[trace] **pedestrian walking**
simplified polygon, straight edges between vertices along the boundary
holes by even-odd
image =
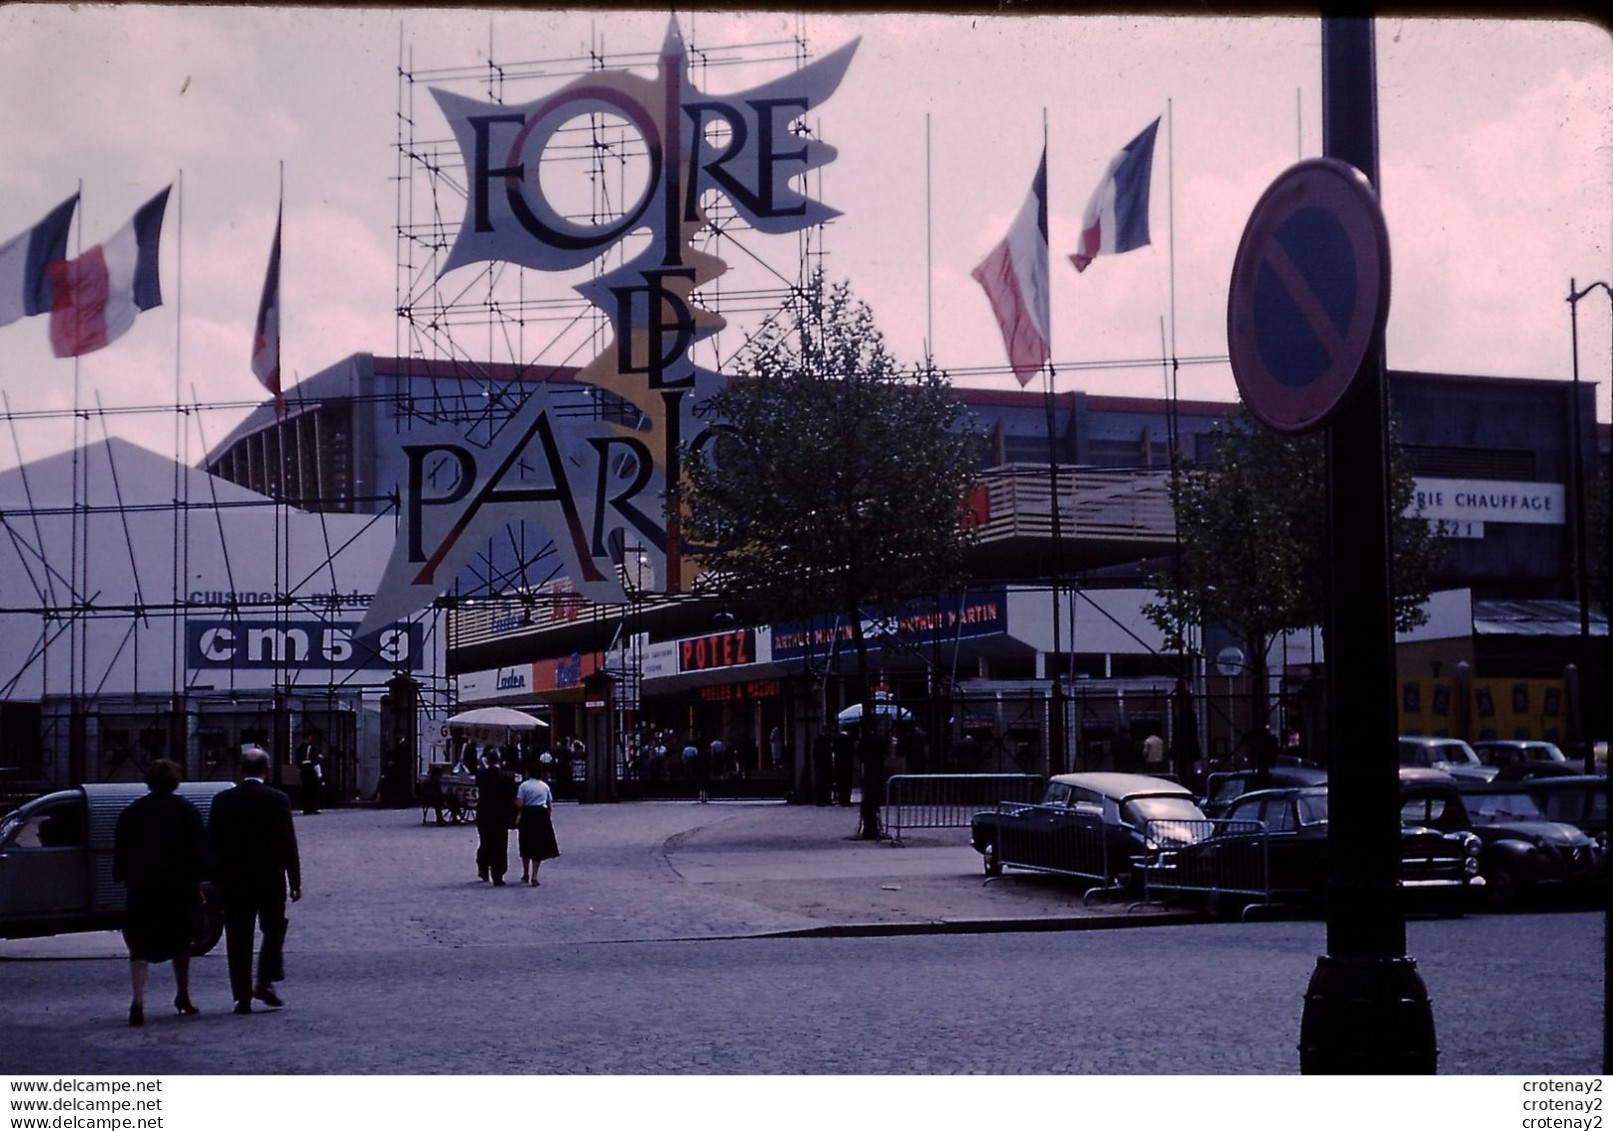
[[[539,868],[542,861],[555,858],[560,855],[553,827],[552,816],[553,792],[542,774],[521,782],[516,794],[516,805],[519,813],[517,842],[523,870],[521,880],[539,887]]]
[[[1167,771],[1164,740],[1155,732],[1150,732],[1144,739],[1142,744],[1144,772],[1148,774],[1159,774]]]
[[[814,740],[812,748],[812,774],[814,802],[818,806],[829,806],[832,800],[833,776],[832,740],[827,733],[820,733]]]
[[[695,751],[695,782],[698,793],[698,803],[708,803],[710,783],[712,775],[713,757],[710,746],[703,750],[696,746]],[[721,746],[720,739],[717,744]]]
[[[429,767],[427,777],[422,789],[422,807],[434,810],[436,826],[446,825],[445,812],[449,806],[447,792],[443,782],[444,773],[446,768],[443,763],[434,763]]]
[[[322,757],[313,741],[304,741],[299,748],[298,761],[302,812],[305,816],[318,814],[323,786],[323,774]]]
[[[195,806],[175,792],[182,776],[179,766],[170,759],[156,759],[149,766],[144,777],[150,792],[131,803],[119,816],[114,830],[113,879],[124,884],[128,895],[122,933],[129,953],[132,994],[127,1023],[135,1027],[144,1023],[143,1001],[150,963],[172,962],[176,983],[175,1009],[182,1015],[198,1013],[189,995],[189,971],[192,942],[203,899],[202,884],[207,863],[204,821]]]
[[[497,747],[489,746],[483,753],[484,767],[475,775],[478,793],[476,821],[478,834],[477,866],[478,880],[485,882],[491,879],[494,886],[505,886],[505,876],[508,870],[508,834],[515,817],[516,783],[514,777],[502,767],[502,757]]]
[[[288,891],[292,903],[302,898],[300,862],[289,797],[267,784],[271,757],[260,747],[252,746],[240,755],[241,783],[215,797],[208,824],[208,838],[223,902],[228,967],[235,1014],[250,1014],[253,998],[276,1008],[284,1005],[272,984],[284,980],[283,949],[287,928],[285,907]],[[262,933],[255,983],[252,977],[254,934],[259,927]]]
[[[700,752],[692,735],[686,742],[682,750],[679,765],[681,766],[683,778],[691,782],[695,782],[697,778],[697,765],[700,756]]]
[[[832,750],[836,803],[841,806],[851,806],[854,777],[855,746],[850,736],[845,730],[840,730],[833,739]]]

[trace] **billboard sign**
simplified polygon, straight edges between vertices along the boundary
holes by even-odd
[[[363,625],[368,631],[431,603],[486,541],[512,521],[536,522],[549,532],[576,588],[588,601],[626,602],[612,547],[642,545],[655,577],[647,587],[682,593],[692,580],[664,506],[671,486],[680,478],[678,451],[709,433],[701,408],[722,385],[722,377],[695,364],[688,349],[725,325],[694,298],[725,271],[725,263],[693,246],[707,222],[703,200],[720,193],[750,226],[767,235],[792,232],[826,221],[837,212],[805,194],[806,174],[832,161],[835,150],[792,125],[834,93],[857,46],[855,41],[783,77],[738,94],[707,95],[689,80],[688,55],[673,19],[651,78],[622,71],[590,72],[540,100],[514,106],[480,101],[442,90],[432,92],[464,156],[467,198],[463,220],[441,273],[485,262],[506,262],[545,272],[581,268],[606,255],[630,235],[647,235],[641,250],[576,287],[607,321],[609,341],[576,378],[631,408],[632,424],[553,413],[542,385],[487,441],[474,441],[452,425],[416,429],[398,436],[407,469],[397,544]],[[565,215],[545,187],[546,153],[562,131],[602,117],[633,137],[646,160],[647,182],[609,218],[593,224]]]

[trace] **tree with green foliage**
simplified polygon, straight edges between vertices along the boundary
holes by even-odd
[[[715,439],[684,450],[686,478],[679,491],[682,536],[721,591],[771,621],[837,613],[851,627],[864,720],[876,719],[863,618],[890,615],[915,598],[954,591],[962,585],[969,533],[960,523],[962,501],[977,476],[980,438],[959,426],[960,409],[946,373],[928,362],[903,369],[889,353],[868,306],[854,298],[847,283],[826,287],[820,273],[756,334],[739,356],[734,379],[712,401]],[[884,761],[876,725],[860,726],[863,773],[862,836],[878,837]]]
[[[1187,466],[1174,481],[1172,495],[1181,550],[1174,572],[1153,578],[1157,599],[1143,611],[1165,635],[1168,648],[1185,651],[1187,626],[1221,625],[1235,632],[1243,642],[1257,689],[1265,686],[1265,658],[1271,643],[1279,634],[1323,623],[1328,572],[1324,450],[1322,436],[1286,437],[1265,428],[1245,410],[1236,421],[1217,430],[1216,461]],[[1433,524],[1410,513],[1416,485],[1409,463],[1397,445],[1391,445],[1389,469],[1395,627],[1403,631],[1424,622],[1432,571],[1443,549],[1443,536]]]

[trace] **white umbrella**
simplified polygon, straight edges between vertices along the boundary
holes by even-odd
[[[465,711],[449,717],[446,722],[451,726],[478,727],[496,727],[519,730],[529,730],[549,725],[545,722],[521,711],[505,707],[487,707]]]
[[[875,715],[905,720],[912,719],[911,712],[893,703],[886,701],[876,701],[875,706]],[[863,715],[863,703],[856,703],[838,713],[837,722],[844,724],[853,724],[861,722]]]

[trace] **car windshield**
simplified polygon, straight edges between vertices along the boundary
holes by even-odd
[[[1177,796],[1134,797],[1125,804],[1136,820],[1195,820],[1204,819],[1204,815],[1192,798]]]
[[[24,823],[20,810],[9,812],[0,821],[0,846],[8,843],[15,832]]]
[[[1594,785],[1589,791],[1589,813],[1585,812],[1585,793],[1572,790],[1552,790],[1543,798],[1545,815],[1550,819],[1576,824],[1583,820],[1606,822],[1608,802],[1606,787]]]
[[[1328,815],[1327,794],[1322,793],[1316,794],[1302,794],[1297,798],[1299,819],[1301,824],[1307,825],[1324,823],[1328,822]]]
[[[1543,815],[1541,808],[1529,794],[1521,792],[1471,794],[1467,799],[1467,806],[1470,818],[1475,821],[1491,822],[1541,819]]]
[[[1460,765],[1471,764],[1480,764],[1477,755],[1463,743],[1454,742],[1438,744],[1431,749],[1430,754],[1434,761]]]

